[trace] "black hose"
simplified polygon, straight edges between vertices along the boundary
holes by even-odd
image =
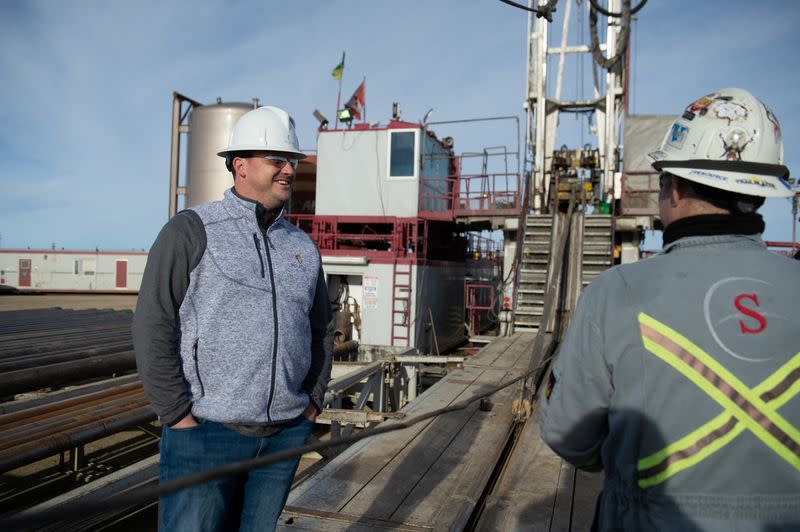
[[[547,4],[542,8],[532,8],[518,3],[511,0],[499,0],[502,2],[513,7],[534,13],[540,18],[545,18],[548,22],[552,22],[552,13],[556,11],[557,0],[549,0]]]
[[[590,26],[591,50],[594,61],[600,66],[609,70],[616,67],[626,52],[630,30],[630,19],[632,12],[630,8],[631,0],[623,0],[623,8],[620,37],[615,55],[609,58],[604,57],[600,49],[597,28],[598,14],[594,7],[594,1],[590,10]]]
[[[595,0],[589,0],[591,5],[595,10],[608,17],[622,17],[625,13],[614,13],[609,11],[604,8]],[[641,0],[639,4],[635,7],[631,9],[630,13],[631,15],[635,14],[644,7],[648,0]]]

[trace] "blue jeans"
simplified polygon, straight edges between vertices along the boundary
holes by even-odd
[[[242,474],[229,476],[185,489],[160,498],[160,530],[171,531],[273,530],[288,495],[300,458],[292,459],[255,469]],[[279,433],[264,438],[244,436],[215,422],[203,421],[197,426],[185,429],[163,428],[160,446],[160,478],[162,482],[223,465],[305,445],[314,423],[304,417],[284,427]]]

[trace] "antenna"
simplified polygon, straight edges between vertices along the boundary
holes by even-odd
[[[422,123],[423,126],[426,125],[429,117],[433,111],[435,109],[431,108],[425,113],[425,114],[423,118]]]

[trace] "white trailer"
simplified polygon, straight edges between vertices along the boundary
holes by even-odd
[[[0,284],[24,290],[55,292],[93,292],[138,293],[147,257],[147,251],[106,251],[6,249],[0,251]]]

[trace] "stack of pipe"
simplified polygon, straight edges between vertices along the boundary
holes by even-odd
[[[31,401],[14,411],[0,415],[0,473],[4,472],[75,446],[81,445],[126,428],[151,421],[156,417],[144,395],[140,382],[132,377],[127,377],[84,388],[81,393],[58,397],[48,400]]]
[[[9,398],[15,394],[82,381],[93,378],[111,376],[135,370],[135,358],[132,345],[131,328],[133,313],[129,311],[44,309],[0,312],[0,398]]]

